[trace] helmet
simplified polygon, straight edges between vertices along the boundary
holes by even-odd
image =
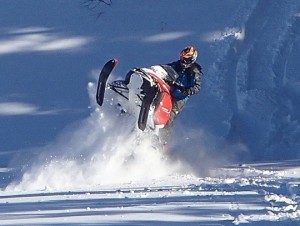
[[[187,47],[183,49],[180,53],[180,61],[183,66],[186,67],[190,66],[190,65],[196,61],[197,55],[197,51],[194,47],[190,46],[187,46]]]

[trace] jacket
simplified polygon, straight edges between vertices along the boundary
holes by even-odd
[[[176,100],[188,100],[189,96],[196,94],[200,91],[201,87],[201,79],[202,75],[203,75],[201,66],[197,63],[193,63],[189,68],[184,69],[181,65],[179,60],[166,65],[168,65],[172,67],[177,73],[178,75],[174,78],[176,83],[175,84],[171,86],[171,93],[172,97]]]

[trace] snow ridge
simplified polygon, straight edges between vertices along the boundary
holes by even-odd
[[[293,86],[290,81],[295,81],[295,72],[289,69],[294,63],[290,57],[294,46],[299,41],[299,18],[295,16],[300,8],[299,2],[287,3],[270,3],[266,1],[253,2],[249,8],[249,12],[244,14],[244,18],[237,19],[243,39],[231,37],[224,34],[224,39],[216,45],[219,57],[209,70],[208,86],[210,91],[219,101],[223,103],[229,112],[227,120],[230,126],[224,135],[236,143],[240,142],[246,145],[254,159],[282,159],[283,153],[288,151],[288,155],[284,154],[287,159],[293,156],[297,156],[297,148],[299,144],[294,138],[299,135],[299,117],[294,113],[298,110],[298,103],[292,95],[285,95]]]

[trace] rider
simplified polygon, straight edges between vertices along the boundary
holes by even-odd
[[[197,56],[197,50],[192,46],[188,46],[180,52],[180,59],[174,62],[167,64],[173,68],[176,71],[178,75],[175,79],[175,81],[168,82],[171,87],[171,92],[173,107],[171,112],[171,116],[167,124],[161,132],[161,138],[163,143],[167,143],[167,140],[171,131],[170,131],[173,126],[173,123],[175,119],[182,110],[186,102],[189,98],[191,96],[198,93],[200,91],[201,85],[202,67],[196,62]]]
[[[201,66],[196,62],[197,56],[197,50],[192,46],[186,46],[180,53],[180,59],[174,62],[167,64],[173,68],[176,72],[175,77],[165,82],[167,82],[171,87],[172,105],[171,115],[168,122],[163,129],[160,130],[160,138],[162,143],[166,145],[174,121],[183,108],[186,102],[189,98],[191,96],[198,93],[200,90],[202,71]],[[124,83],[126,85],[128,84],[131,76],[138,69],[131,69],[127,74]]]

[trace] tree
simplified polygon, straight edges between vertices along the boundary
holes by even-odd
[[[87,9],[91,11],[96,15],[97,19],[104,13],[103,8],[105,8],[105,6],[111,6],[112,4],[112,0],[86,0],[83,2],[83,6],[87,8]]]

